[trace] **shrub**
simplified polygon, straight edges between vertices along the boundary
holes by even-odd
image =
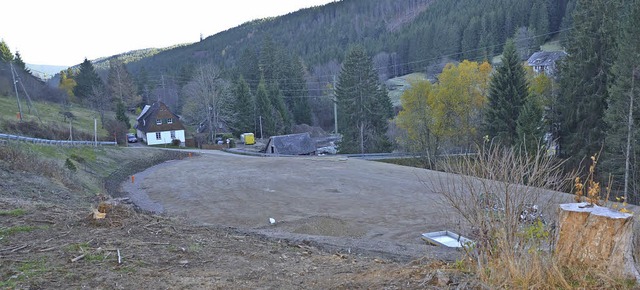
[[[454,210],[465,222],[460,230],[476,242],[474,246],[467,249],[467,261],[481,281],[493,285],[501,285],[500,288],[569,288],[563,274],[555,265],[550,250],[551,246],[551,224],[546,223],[538,211],[548,214],[555,214],[556,195],[549,191],[559,189],[570,180],[571,173],[563,173],[563,162],[545,154],[543,150],[536,152],[523,152],[517,149],[486,144],[478,149],[478,155],[466,155],[443,163],[444,171],[457,174],[447,174],[436,180],[426,182],[427,186],[433,191],[441,194],[443,205]],[[537,216],[533,220],[526,218],[534,208]]]
[[[126,144],[127,142],[126,134],[128,131],[128,129],[123,122],[114,119],[110,119],[106,121],[105,128],[109,133],[110,136],[116,136],[116,140],[118,144]]]
[[[181,142],[182,141],[178,139],[174,139],[171,141],[171,145],[176,146],[180,146]]]
[[[77,168],[73,162],[68,158],[66,158],[65,163],[65,167],[71,171],[76,172],[77,170]]]
[[[78,155],[74,153],[72,153],[69,158],[76,161],[80,163],[84,163],[86,161],[83,157]]]

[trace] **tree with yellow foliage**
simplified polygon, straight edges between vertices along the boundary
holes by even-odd
[[[77,84],[75,80],[74,79],[74,74],[73,69],[69,68],[65,71],[61,71],[60,73],[60,77],[59,88],[64,91],[67,95],[70,102],[76,102],[75,94],[74,93],[74,89]]]
[[[460,65],[448,64],[438,78],[439,82],[433,85],[428,81],[414,82],[411,89],[405,91],[401,98],[403,108],[397,119],[398,126],[406,130],[410,149],[427,157],[430,164],[434,162],[433,158],[438,152],[442,144],[463,149],[467,149],[480,138],[479,130],[481,123],[483,110],[486,103],[491,67],[487,62],[479,63],[464,60]]]
[[[481,135],[479,131],[482,120],[482,116],[487,98],[491,67],[487,62],[479,63],[465,60],[458,65],[448,64],[438,78],[438,84],[435,96],[431,100],[430,104],[434,120],[434,134],[450,141],[451,145],[468,150],[472,144],[479,139]]]
[[[432,133],[434,121],[429,103],[431,98],[435,97],[435,86],[428,80],[423,81],[411,81],[411,88],[403,93],[401,97],[401,101],[403,109],[399,112],[396,121],[397,126],[407,131],[407,139],[403,140],[411,151],[424,157],[427,168],[433,165],[435,155],[437,151],[439,143],[439,138]]]

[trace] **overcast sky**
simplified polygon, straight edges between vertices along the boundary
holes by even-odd
[[[69,66],[81,63],[85,58],[94,59],[143,48],[160,48],[182,43],[198,42],[201,34],[206,37],[255,19],[282,15],[304,8],[326,4],[334,0],[187,0],[63,0],[59,1],[45,0],[12,0],[1,4],[3,12],[0,18],[0,38],[5,41],[13,53],[19,51],[25,63]]]

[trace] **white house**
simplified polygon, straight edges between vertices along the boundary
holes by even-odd
[[[533,68],[534,72],[538,74],[542,73],[548,76],[554,76],[557,70],[557,62],[567,56],[567,53],[563,51],[540,51],[535,53],[528,59],[527,64]]]
[[[150,105],[146,105],[138,117],[135,127],[137,131],[137,137],[145,142],[149,145],[166,144],[170,144],[175,139],[180,140],[181,144],[184,144],[185,140],[185,128],[178,116],[171,112],[165,104],[161,102],[157,102],[149,106]]]

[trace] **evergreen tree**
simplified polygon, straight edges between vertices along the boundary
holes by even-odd
[[[280,135],[289,133],[291,129],[291,121],[290,114],[285,104],[281,91],[278,87],[278,83],[272,83],[267,86],[268,93],[271,105],[273,106],[272,111],[273,112],[271,117],[274,123],[274,134]]]
[[[141,96],[141,100],[140,107],[145,107],[143,106],[151,103],[150,96],[149,76],[147,71],[145,67],[143,66],[139,70],[136,80],[138,96],[139,95]]]
[[[14,57],[5,41],[4,40],[0,40],[0,61],[5,62],[3,63],[8,63],[13,60],[13,56]]]
[[[372,61],[363,47],[358,46],[349,50],[342,67],[336,88],[336,95],[338,107],[339,124],[343,124],[340,128],[343,136],[340,148],[341,153],[357,153],[386,152],[390,150],[390,143],[386,136],[388,119],[392,117],[392,105],[385,89],[380,83],[376,72],[373,68]]]
[[[125,125],[127,129],[131,128],[130,120],[128,116],[126,114],[126,110],[124,102],[121,100],[117,100],[116,111],[116,120],[120,121],[121,122]]]
[[[268,84],[278,79],[277,70],[278,65],[277,61],[276,50],[276,46],[271,37],[267,35],[263,42],[262,49],[260,54],[259,63],[259,67],[263,77]]]
[[[234,88],[235,101],[234,106],[235,117],[232,129],[235,135],[239,135],[243,133],[254,132],[255,128],[255,107],[250,87],[241,74],[239,78],[236,82]]]
[[[274,111],[272,106],[264,79],[265,78],[261,78],[256,91],[256,121],[255,121],[258,126],[257,131],[260,138],[265,138],[269,136],[275,135],[275,123],[273,119]]]
[[[547,38],[546,34],[549,32],[549,14],[546,2],[548,0],[536,0],[533,5],[531,9],[531,13],[529,19],[529,29],[533,31],[537,38],[531,40],[538,45],[543,44]]]
[[[608,127],[606,134],[604,152],[602,162],[604,170],[612,174],[615,188],[619,188],[625,191],[624,195],[628,197],[627,201],[637,204],[638,200],[637,192],[640,178],[637,174],[639,165],[635,162],[640,158],[640,146],[635,146],[640,134],[640,128],[636,125],[640,120],[639,110],[640,106],[640,37],[640,2],[636,1],[627,17],[623,18],[624,22],[618,42],[617,58],[612,68],[613,83],[609,89],[608,107],[605,113],[605,120]]]
[[[288,106],[292,114],[293,122],[296,124],[306,124],[311,125],[311,108],[308,101],[308,90],[306,84],[304,67],[300,58],[295,58],[291,64],[289,83],[288,87],[284,89],[287,93],[289,102]]]
[[[529,152],[536,152],[540,146],[544,145],[541,140],[544,136],[543,107],[537,95],[531,94],[525,101],[524,105],[519,115],[516,123],[517,143],[518,144]]]
[[[504,48],[501,65],[493,76],[489,87],[488,106],[485,118],[485,123],[487,135],[492,138],[497,137],[498,141],[507,146],[512,146],[516,144],[517,132],[517,121],[526,99],[528,95],[528,85],[526,79],[525,71],[519,59],[513,40],[508,40]]]
[[[476,59],[479,53],[479,50],[477,50],[480,40],[480,36],[482,31],[482,25],[480,21],[477,17],[473,17],[469,22],[463,32],[461,47],[461,50],[464,52],[463,57],[466,59]]]
[[[27,68],[25,63],[22,59],[21,55],[17,50],[16,52],[14,62],[16,66],[17,67],[23,71],[27,73],[31,73],[29,69]]]
[[[74,94],[78,99],[80,101],[84,101],[89,99],[94,93],[94,88],[101,91],[105,87],[102,81],[96,72],[94,66],[87,58],[80,64],[80,69],[78,73],[75,78],[76,84],[73,90]]]
[[[581,160],[601,151],[604,139],[606,127],[603,119],[609,97],[608,88],[611,84],[610,71],[615,58],[617,22],[620,0],[577,0],[573,16],[574,27],[567,44],[567,58],[560,64],[560,93],[557,106],[560,114],[559,144],[561,156],[572,159],[567,165],[571,168],[576,168]]]
[[[516,30],[513,38],[520,60],[527,60],[531,56],[534,51],[537,51],[536,45],[536,41],[534,32],[529,28],[525,27],[521,27]]]
[[[249,84],[251,90],[255,91],[259,82],[260,76],[260,72],[259,61],[257,53],[254,49],[246,48],[242,53],[239,60],[238,65],[239,72],[243,77],[245,81]]]

